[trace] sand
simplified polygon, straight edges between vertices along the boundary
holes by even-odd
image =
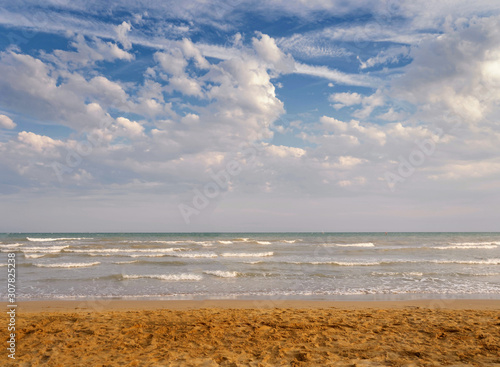
[[[16,323],[16,362],[10,361],[4,348],[0,358],[0,365],[11,366],[457,366],[500,366],[500,301],[486,300],[437,300],[377,302],[278,301],[96,301],[87,302],[53,301],[19,303]],[[5,314],[2,325],[2,340],[7,340],[7,319]]]

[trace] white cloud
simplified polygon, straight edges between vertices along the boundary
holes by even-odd
[[[295,65],[296,65],[294,73],[301,74],[309,75],[319,77],[336,82],[336,83],[345,85],[362,86],[371,86],[375,84],[375,79],[367,75],[359,74],[348,74],[335,70],[329,68],[325,66],[314,66],[300,63],[296,62]]]
[[[344,57],[351,56],[353,53],[342,47],[333,44],[324,39],[312,39],[306,36],[305,37],[301,34],[293,34],[293,36],[278,38],[277,43],[280,48],[289,52],[293,55],[304,58],[336,57]]]
[[[59,140],[55,140],[47,136],[43,136],[35,134],[31,132],[22,131],[18,135],[18,139],[21,143],[26,145],[30,147],[34,150],[40,153],[46,150],[52,149],[59,146],[63,146],[63,142]]]
[[[169,50],[168,52],[159,52],[155,53],[154,58],[160,65],[164,71],[171,75],[183,75],[185,68],[187,65],[187,61],[184,57],[182,51],[178,48]]]
[[[343,93],[339,93],[331,94],[329,97],[329,101],[334,102],[336,102],[335,107],[337,108],[341,108],[345,106],[350,106],[360,104],[363,100],[363,96],[357,93],[353,93],[345,92]]]
[[[122,117],[117,117],[116,121],[118,125],[127,137],[134,138],[140,137],[144,135],[144,127],[136,121],[132,121],[126,118]]]
[[[16,125],[8,116],[1,114],[0,115],[0,128],[10,129],[14,129],[16,126]]]
[[[389,121],[393,121],[402,120],[408,115],[403,111],[395,111],[393,107],[390,107],[387,112],[384,113],[377,116],[378,119],[386,120]]]
[[[380,90],[378,90],[370,96],[364,96],[357,93],[350,93],[348,92],[331,94],[329,97],[329,101],[334,102],[333,106],[335,109],[339,109],[348,106],[362,105],[362,107],[352,114],[354,117],[363,119],[368,117],[373,111],[376,107],[384,106],[384,98]]]
[[[128,38],[128,32],[130,32],[131,28],[131,23],[129,22],[123,21],[120,25],[116,26],[117,40],[121,43],[124,48],[124,49],[129,50],[132,46],[132,44]]]
[[[427,118],[432,118],[432,115],[442,116],[444,112],[450,112],[466,123],[485,123],[485,118],[495,115],[495,105],[500,97],[500,93],[497,88],[500,82],[500,75],[494,71],[500,52],[500,37],[497,31],[500,21],[499,17],[491,17],[486,19],[475,18],[450,30],[446,33],[424,42],[412,51],[413,62],[405,68],[405,74],[394,81],[394,93],[414,103],[426,106]]]
[[[293,58],[289,55],[285,55],[278,47],[274,39],[265,34],[259,32],[258,35],[260,38],[252,38],[252,44],[255,50],[260,57],[266,62],[270,63],[278,71],[286,73],[291,73],[294,69],[294,62]]]
[[[118,47],[116,43],[110,42],[106,42],[97,37],[92,37],[88,42],[83,35],[80,34],[75,36],[73,41],[69,45],[77,51],[54,50],[53,53],[49,54],[42,52],[42,58],[62,67],[71,69],[91,66],[98,62],[104,61],[125,60],[130,61],[134,59],[134,55]]]
[[[294,147],[282,146],[271,145],[267,145],[266,147],[266,151],[270,153],[272,155],[277,156],[282,158],[289,157],[299,158],[305,155],[306,151],[303,149]]]
[[[360,69],[364,69],[369,68],[383,64],[387,64],[396,63],[400,62],[401,59],[408,58],[410,52],[410,48],[405,46],[400,47],[395,47],[380,51],[376,56],[368,59],[364,62],[360,60],[358,55],[358,59],[360,62]]]

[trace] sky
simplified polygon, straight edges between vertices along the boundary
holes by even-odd
[[[9,2],[0,0],[0,232],[113,232],[432,231],[499,231],[500,185],[500,11],[497,1],[362,0],[178,1],[124,1],[114,2],[50,0]]]

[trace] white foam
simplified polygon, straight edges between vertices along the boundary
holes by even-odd
[[[133,260],[131,261],[123,261],[113,262],[113,264],[130,264],[139,262],[139,260]]]
[[[249,238],[238,238],[234,239],[234,241],[245,242],[249,241]]]
[[[360,243],[344,244],[340,244],[334,243],[336,244],[323,244],[323,246],[328,247],[334,246],[335,247],[366,247],[364,248],[370,247],[374,247],[376,246],[372,243]]]
[[[98,265],[101,263],[99,262],[94,262],[90,263],[67,263],[47,264],[32,264],[37,267],[56,268],[74,268],[89,267],[93,266]]]
[[[407,276],[423,276],[423,273],[419,272],[375,272],[371,274],[377,275],[390,276],[400,275]]]
[[[326,262],[311,262],[307,264],[320,265],[328,265],[347,266],[372,266],[379,265],[382,263],[380,262],[349,262],[333,261],[330,261]]]
[[[434,260],[430,261],[433,263],[444,264],[455,264],[476,265],[500,265],[500,259],[489,259],[487,260]]]
[[[500,274],[500,273],[496,272],[498,273],[465,273],[461,275],[476,276],[482,277],[485,276],[499,276]]]
[[[226,271],[217,270],[213,271],[204,271],[205,274],[213,275],[218,277],[227,278],[231,278],[236,277],[240,274],[238,272],[234,271]]]
[[[218,243],[223,244],[231,244],[234,242],[230,241],[219,240],[218,242],[217,240]]]
[[[40,247],[29,247],[21,248],[20,250],[24,253],[33,253],[31,252],[40,253],[55,253],[60,252],[65,249],[69,248],[69,244],[64,246],[60,246]]]
[[[24,254],[25,259],[26,258],[29,258],[34,259],[43,257],[47,254],[38,254],[32,253],[34,254]]]
[[[430,247],[430,248],[442,250],[455,249],[494,249],[499,247],[496,245],[468,245],[462,244],[462,245],[442,246],[438,246]]]
[[[456,246],[473,246],[492,245],[500,245],[500,242],[491,241],[489,242],[467,242],[451,243],[449,244]]]
[[[71,240],[76,240],[89,239],[93,239],[91,238],[33,238],[27,237],[27,241],[44,242],[60,241]]]
[[[226,257],[265,257],[272,256],[275,254],[272,252],[264,252],[260,253],[222,253],[221,256]]]
[[[296,240],[281,240],[281,242],[288,243],[294,243],[298,241]]]
[[[166,256],[170,256],[184,258],[213,258],[217,257],[217,254],[211,253],[180,253],[178,254],[169,254]]]
[[[204,247],[210,247],[214,244],[210,241],[190,241],[190,243],[192,243],[203,246]]]
[[[261,245],[269,245],[272,243],[268,241],[257,241],[255,242]]]
[[[8,249],[18,247],[24,245],[21,243],[14,243],[12,244],[4,244],[0,245],[0,248],[6,248]]]
[[[197,281],[201,280],[204,278],[200,275],[194,274],[183,273],[181,274],[162,274],[140,275],[123,275],[123,279],[139,279],[144,278],[151,279],[155,279],[171,281],[182,281],[186,280]]]
[[[107,249],[70,249],[65,252],[82,253],[89,253],[87,254],[96,253],[107,253],[105,254],[112,253],[168,253],[176,251],[181,251],[184,249],[178,248],[168,248],[164,249],[160,248],[156,249],[124,249],[111,248]]]

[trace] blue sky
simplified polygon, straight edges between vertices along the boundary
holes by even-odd
[[[181,2],[150,1],[94,2],[36,1],[2,2],[0,13],[0,198],[2,205],[0,231],[498,231],[498,189],[500,182],[500,129],[498,121],[500,74],[500,17],[496,1],[463,2],[403,1],[240,1],[191,1]]]

